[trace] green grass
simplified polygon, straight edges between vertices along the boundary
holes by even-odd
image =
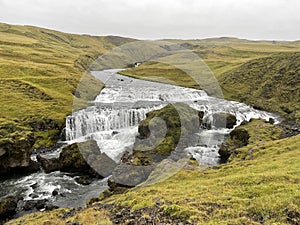
[[[32,214],[28,214],[18,219],[12,220],[6,223],[8,225],[15,225],[19,224],[30,225],[57,225],[74,224],[99,225],[111,225],[112,223],[109,218],[106,212],[102,210],[90,209],[77,210],[76,214],[71,214],[68,218],[63,218],[65,214],[71,211],[70,209],[59,209],[49,212],[40,212]]]
[[[300,100],[300,76],[299,72],[300,62],[300,52],[295,53],[282,53],[263,58],[250,61],[237,68],[223,74],[220,78],[220,84],[223,90],[224,95],[229,99],[241,101],[256,106],[265,110],[277,112],[294,121],[300,122],[300,112],[299,114],[300,106],[299,104]]]
[[[214,96],[222,97],[223,95],[225,99],[243,102],[265,110],[279,113],[292,121],[300,122],[300,110],[299,106],[300,98],[300,86],[299,62],[300,50],[297,44],[287,42],[273,46],[271,43],[263,45],[259,43],[237,44],[227,43],[229,46],[213,46],[209,53],[203,55],[203,59],[211,71],[209,80],[199,72],[199,80],[193,78],[192,73],[189,74],[179,68],[175,65],[171,65],[159,62],[146,62],[135,68],[131,68],[120,72],[121,74],[137,78],[176,84],[182,86],[206,90],[210,94],[221,93]],[[190,64],[191,71],[200,71]],[[246,52],[250,52],[250,47],[254,47],[249,54],[243,55]],[[197,45],[190,48],[201,48]],[[217,93],[211,90],[217,88]]]
[[[136,67],[121,71],[120,74],[128,76],[135,78],[148,80],[152,81],[156,81],[164,83],[172,83],[177,85],[182,86],[190,87],[198,89],[200,88],[198,84],[194,81],[192,77],[187,74],[183,71],[177,68],[170,65],[164,63],[150,62],[144,62],[146,63],[142,63],[139,67]]]
[[[261,120],[253,120],[249,123],[245,124],[239,128],[246,129],[250,136],[248,145],[237,150],[238,154],[231,158],[229,163],[209,168],[199,165],[195,161],[191,161],[181,170],[173,176],[148,186],[140,186],[129,190],[125,193],[112,196],[78,211],[73,215],[67,218],[62,218],[63,214],[70,209],[61,209],[48,212],[30,214],[9,222],[6,224],[64,224],[68,222],[79,222],[83,224],[98,224],[101,220],[105,224],[110,224],[109,218],[109,212],[99,210],[99,203],[108,203],[116,207],[129,207],[132,211],[150,207],[159,206],[164,215],[199,224],[231,224],[235,225],[246,224],[264,224],[268,225],[279,224],[299,224],[300,206],[300,160],[299,156],[300,150],[300,135],[282,139],[278,139],[282,132],[280,128]]]
[[[300,160],[299,156],[300,150],[300,135],[289,138],[279,140],[275,140],[280,133],[279,129],[270,124],[257,120],[255,120],[250,123],[242,127],[250,133],[250,140],[248,146],[239,149],[240,153],[227,164],[203,170],[203,167],[198,167],[193,163],[189,165],[174,176],[168,179],[150,186],[135,188],[124,194],[113,196],[103,201],[131,208],[134,210],[141,208],[154,206],[158,202],[162,203],[162,209],[168,215],[195,222],[199,224],[293,224],[299,223],[300,204],[300,189],[299,182]],[[251,157],[245,157],[244,153],[248,151],[252,149]]]
[[[36,140],[35,147],[48,146],[53,145],[57,140],[58,134],[64,125],[66,116],[72,112],[72,108],[76,110],[86,106],[86,101],[91,100],[99,93],[103,86],[101,82],[89,74],[84,71],[95,60],[97,56],[118,45],[132,40],[129,39],[116,37],[95,37],[87,35],[83,35],[67,34],[51,30],[28,26],[16,26],[0,23],[0,101],[1,102],[0,113],[2,118],[7,121],[15,121],[26,126],[31,123],[37,120],[53,120],[57,122],[58,126],[56,130],[46,128],[44,129],[35,130]],[[76,90],[80,90],[80,93],[76,93]],[[85,80],[80,82],[81,78]]]
[[[162,203],[161,209],[168,215],[203,224],[299,224],[300,206],[300,173],[300,135],[278,140],[281,131],[273,125],[254,119],[251,123],[243,125],[250,135],[249,144],[237,150],[237,155],[230,158],[230,162],[221,166],[205,169],[192,162],[174,176],[150,186],[135,188],[124,194],[116,195],[104,200],[133,210],[154,205],[157,201]],[[80,93],[76,92],[77,86],[87,67],[97,56],[118,45],[126,43],[133,40],[116,37],[96,37],[85,35],[72,35],[35,27],[0,24],[0,105],[0,141],[13,141],[16,137],[21,140],[32,131],[35,133],[36,141],[35,147],[52,145],[64,123],[65,116],[72,112],[73,98],[76,109],[86,106],[86,99],[92,99],[104,86],[89,74],[83,77],[90,82],[81,82]],[[193,40],[172,40],[200,56],[212,71],[222,87],[226,98],[242,101],[269,110],[278,112],[293,120],[299,120],[299,56],[300,42],[258,42],[228,38],[219,39]],[[84,224],[111,224],[107,216],[109,212],[100,211],[93,207],[77,211],[75,215],[65,219],[61,218],[67,208],[48,212],[31,214],[10,222],[8,224],[61,224],[77,222]],[[167,64],[154,62],[146,62],[139,67],[124,71],[121,73],[138,78],[158,80],[162,82],[172,82],[182,86],[201,88],[202,82],[200,85],[179,69],[180,65],[176,68]],[[197,71],[197,66],[192,63],[188,66]],[[153,50],[158,53],[161,48]],[[150,55],[154,52],[146,52]],[[92,84],[86,87],[86,83]]]

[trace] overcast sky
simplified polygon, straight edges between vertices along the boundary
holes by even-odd
[[[0,0],[0,22],[15,24],[22,24],[39,26],[72,33],[83,33],[97,35],[115,35],[146,39],[176,38],[193,39],[212,37],[229,36],[252,39],[285,40],[300,40],[300,0]]]

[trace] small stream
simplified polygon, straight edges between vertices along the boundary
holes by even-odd
[[[124,152],[132,149],[135,139],[138,134],[138,126],[139,122],[146,118],[147,112],[161,108],[169,104],[177,102],[183,102],[195,109],[204,111],[204,119],[208,124],[212,119],[212,115],[215,113],[223,112],[235,115],[237,119],[237,126],[243,121],[247,121],[253,118],[261,118],[267,120],[273,117],[277,123],[279,119],[278,116],[267,112],[256,110],[245,104],[237,102],[220,99],[208,96],[204,91],[188,88],[136,79],[116,74],[120,70],[116,70],[95,71],[91,73],[105,83],[105,87],[96,98],[93,105],[85,109],[75,112],[66,118],[66,130],[67,144],[84,141],[90,139],[96,140],[101,151],[106,153],[109,157],[118,163]],[[89,185],[83,185],[79,184],[74,180],[81,174],[74,174],[58,172],[54,172],[47,174],[42,171],[25,176],[19,177],[14,177],[0,182],[0,197],[12,195],[24,197],[25,200],[47,199],[57,206],[62,207],[76,207],[84,205],[86,201],[94,197],[98,197],[101,192],[108,188],[107,183],[107,178],[100,180],[95,180]],[[196,135],[197,139],[196,144],[185,149],[190,154],[200,163],[208,165],[215,165],[219,163],[219,159],[218,150],[225,137],[232,129],[218,128],[212,126],[211,129],[200,127]],[[48,158],[58,157],[60,149],[58,149],[53,152],[47,153],[41,156]],[[54,190],[58,190],[59,195],[53,196],[52,194]]]

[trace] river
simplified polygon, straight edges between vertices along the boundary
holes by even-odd
[[[264,111],[257,110],[245,104],[241,103],[208,96],[204,91],[155,82],[135,79],[117,74],[118,70],[93,71],[92,74],[105,83],[105,87],[92,103],[93,105],[74,113],[66,118],[66,134],[67,140],[66,144],[92,139],[96,140],[101,151],[106,153],[109,157],[118,163],[124,152],[132,149],[135,139],[138,134],[138,125],[140,121],[146,118],[147,112],[161,108],[169,104],[177,102],[183,102],[195,109],[204,111],[204,121],[208,122],[212,120],[212,115],[215,113],[223,112],[235,115],[237,119],[237,126],[243,121],[247,121],[253,118],[261,118],[266,120],[273,118],[278,122],[278,116]],[[74,207],[83,206],[87,200],[98,196],[103,190],[107,189],[107,178],[100,180],[95,180],[89,185],[82,185],[77,183],[75,179],[80,174],[74,174],[58,172],[54,172],[47,174],[42,171],[25,176],[14,177],[0,182],[0,197],[12,195],[22,196],[26,200],[47,199],[59,207]],[[212,126],[210,130],[200,126],[196,135],[197,139],[194,145],[185,149],[187,153],[192,155],[198,162],[209,166],[219,164],[219,159],[218,150],[225,137],[232,129],[222,128],[217,128]],[[50,158],[59,156],[60,148],[55,151],[50,153],[46,153],[42,156]],[[51,195],[54,190],[59,190],[60,195],[55,196]]]

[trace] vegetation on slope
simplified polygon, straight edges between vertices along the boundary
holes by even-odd
[[[107,206],[111,207],[107,213],[113,223],[118,220],[121,224],[137,224],[145,219],[149,222],[158,221],[158,215],[162,215],[161,219],[168,218],[164,221],[179,221],[200,224],[292,224],[299,224],[300,212],[300,191],[299,182],[300,160],[299,156],[300,150],[300,135],[282,139],[276,140],[281,134],[280,128],[260,120],[254,120],[239,127],[247,131],[250,136],[248,145],[236,150],[237,154],[231,158],[230,162],[216,167],[203,169],[204,167],[192,161],[182,170],[172,177],[168,179],[150,186],[137,187],[122,194],[112,196],[90,206],[85,209],[93,212],[91,219],[100,217]],[[44,214],[31,214],[8,223],[13,224],[33,224],[35,218],[43,221],[47,220],[50,225],[49,217],[56,217],[57,211]],[[138,220],[135,216],[137,212],[141,213]],[[78,217],[82,214],[80,209]],[[63,221],[69,221],[65,217]],[[130,210],[128,214],[125,209]]]
[[[0,24],[0,101],[2,106],[0,109],[2,120],[0,124],[1,129],[4,129],[3,121],[8,124],[10,121],[13,127],[14,122],[20,125],[31,128],[34,132],[36,141],[34,147],[47,147],[54,144],[64,124],[66,115],[71,114],[73,98],[78,101],[77,106],[84,106],[84,100],[93,98],[102,89],[102,83],[90,75],[84,72],[91,62],[92,63],[97,56],[114,47],[130,40],[117,37],[95,37],[87,35],[81,35],[67,34],[51,30],[27,26],[16,26],[5,24]],[[89,84],[89,87],[80,87],[79,89],[84,91],[79,93],[76,89],[82,76],[90,82],[81,82],[81,84]]]
[[[109,204],[113,207],[128,208],[135,212],[148,206],[150,210],[156,207],[167,218],[178,218],[183,221],[195,221],[200,224],[299,224],[300,212],[299,166],[300,136],[277,140],[281,131],[273,125],[260,121],[255,120],[240,127],[249,133],[249,144],[236,149],[228,164],[204,170],[194,162],[171,178],[151,186],[134,188],[126,193],[113,196],[99,203]],[[87,65],[106,50],[130,40],[112,37],[97,37],[73,35],[37,28],[0,24],[0,87],[1,91],[0,100],[3,106],[0,110],[2,117],[0,124],[1,137],[12,138],[8,134],[16,131],[16,137],[21,139],[30,132],[34,132],[36,140],[35,147],[52,145],[57,136],[67,114],[71,112],[72,100],[74,96],[84,106],[82,99],[91,99],[101,88],[100,82],[88,75],[84,78],[91,80],[90,92],[76,93],[76,87]],[[268,110],[277,111],[293,119],[299,119],[299,68],[299,53],[299,42],[252,42],[241,40],[224,38],[218,39],[184,41],[176,40],[175,42],[191,50],[202,58],[216,75],[227,98],[246,102]],[[10,222],[8,224],[63,224],[68,223],[95,224],[111,224],[110,219],[114,218],[109,212],[99,208],[99,204],[71,213],[69,209],[61,209],[50,212],[31,214]],[[196,87],[195,83],[188,77],[182,76],[181,72],[167,65],[149,62],[131,70],[123,71],[128,75],[139,77],[149,74],[147,70],[151,71],[150,75],[167,78],[183,86]],[[133,219],[118,213],[118,220],[128,223]],[[151,214],[145,209],[142,217],[151,220]],[[256,83],[261,76],[264,84]]]
[[[29,214],[22,217],[22,219],[18,219],[14,221],[10,221],[5,224],[9,225],[17,224],[38,225],[59,225],[72,224],[95,225],[111,225],[112,223],[108,217],[108,213],[103,210],[99,211],[94,210],[93,208],[88,208],[90,209],[85,209],[77,211],[70,209],[57,209],[50,212],[41,212],[33,214]]]
[[[135,143],[133,150],[133,157],[131,160],[133,165],[147,165],[157,161],[161,161],[168,156],[177,148],[186,148],[191,140],[191,135],[196,132],[197,132],[202,122],[203,115],[204,113],[196,110],[183,103],[176,103],[174,104],[170,104],[161,109],[149,112],[146,119],[140,122],[138,129],[139,133],[139,136]]]
[[[239,149],[237,155],[231,159],[230,163],[216,167],[203,170],[199,167],[190,165],[168,180],[146,187],[139,187],[131,190],[124,194],[115,196],[105,201],[130,208],[134,210],[148,206],[152,207],[162,202],[161,209],[168,215],[195,222],[199,224],[274,224],[299,224],[300,206],[299,170],[300,160],[299,156],[300,148],[300,135],[275,141],[281,133],[279,128],[260,120],[254,120],[241,127],[249,132],[250,136],[248,145]]]
[[[221,46],[215,46],[214,53],[204,55],[204,60],[215,75],[226,99],[240,101],[257,107],[264,110],[277,112],[291,120],[296,120],[299,124],[300,118],[299,108],[300,96],[300,81],[299,62],[300,50],[296,44],[290,43],[276,46],[264,44],[264,51],[258,49],[259,44],[252,43],[247,45],[243,44],[235,45],[231,44],[229,48],[234,48],[236,54],[231,54]],[[158,62],[145,62],[138,67],[125,70],[119,73],[137,78],[156,80],[160,81],[162,78],[166,78],[166,82],[170,82],[182,86],[196,88],[200,88],[199,84],[190,76],[172,65],[169,65]],[[250,48],[253,44],[253,50],[248,49],[249,55],[243,56],[244,49]],[[228,60],[233,63],[229,66],[223,62]],[[221,60],[212,62],[213,57],[219,58]]]
[[[220,79],[220,84],[226,97],[233,100],[241,101],[265,110],[277,112],[292,120],[300,121],[300,53],[283,53],[260,59],[250,61],[235,69],[222,75]]]

